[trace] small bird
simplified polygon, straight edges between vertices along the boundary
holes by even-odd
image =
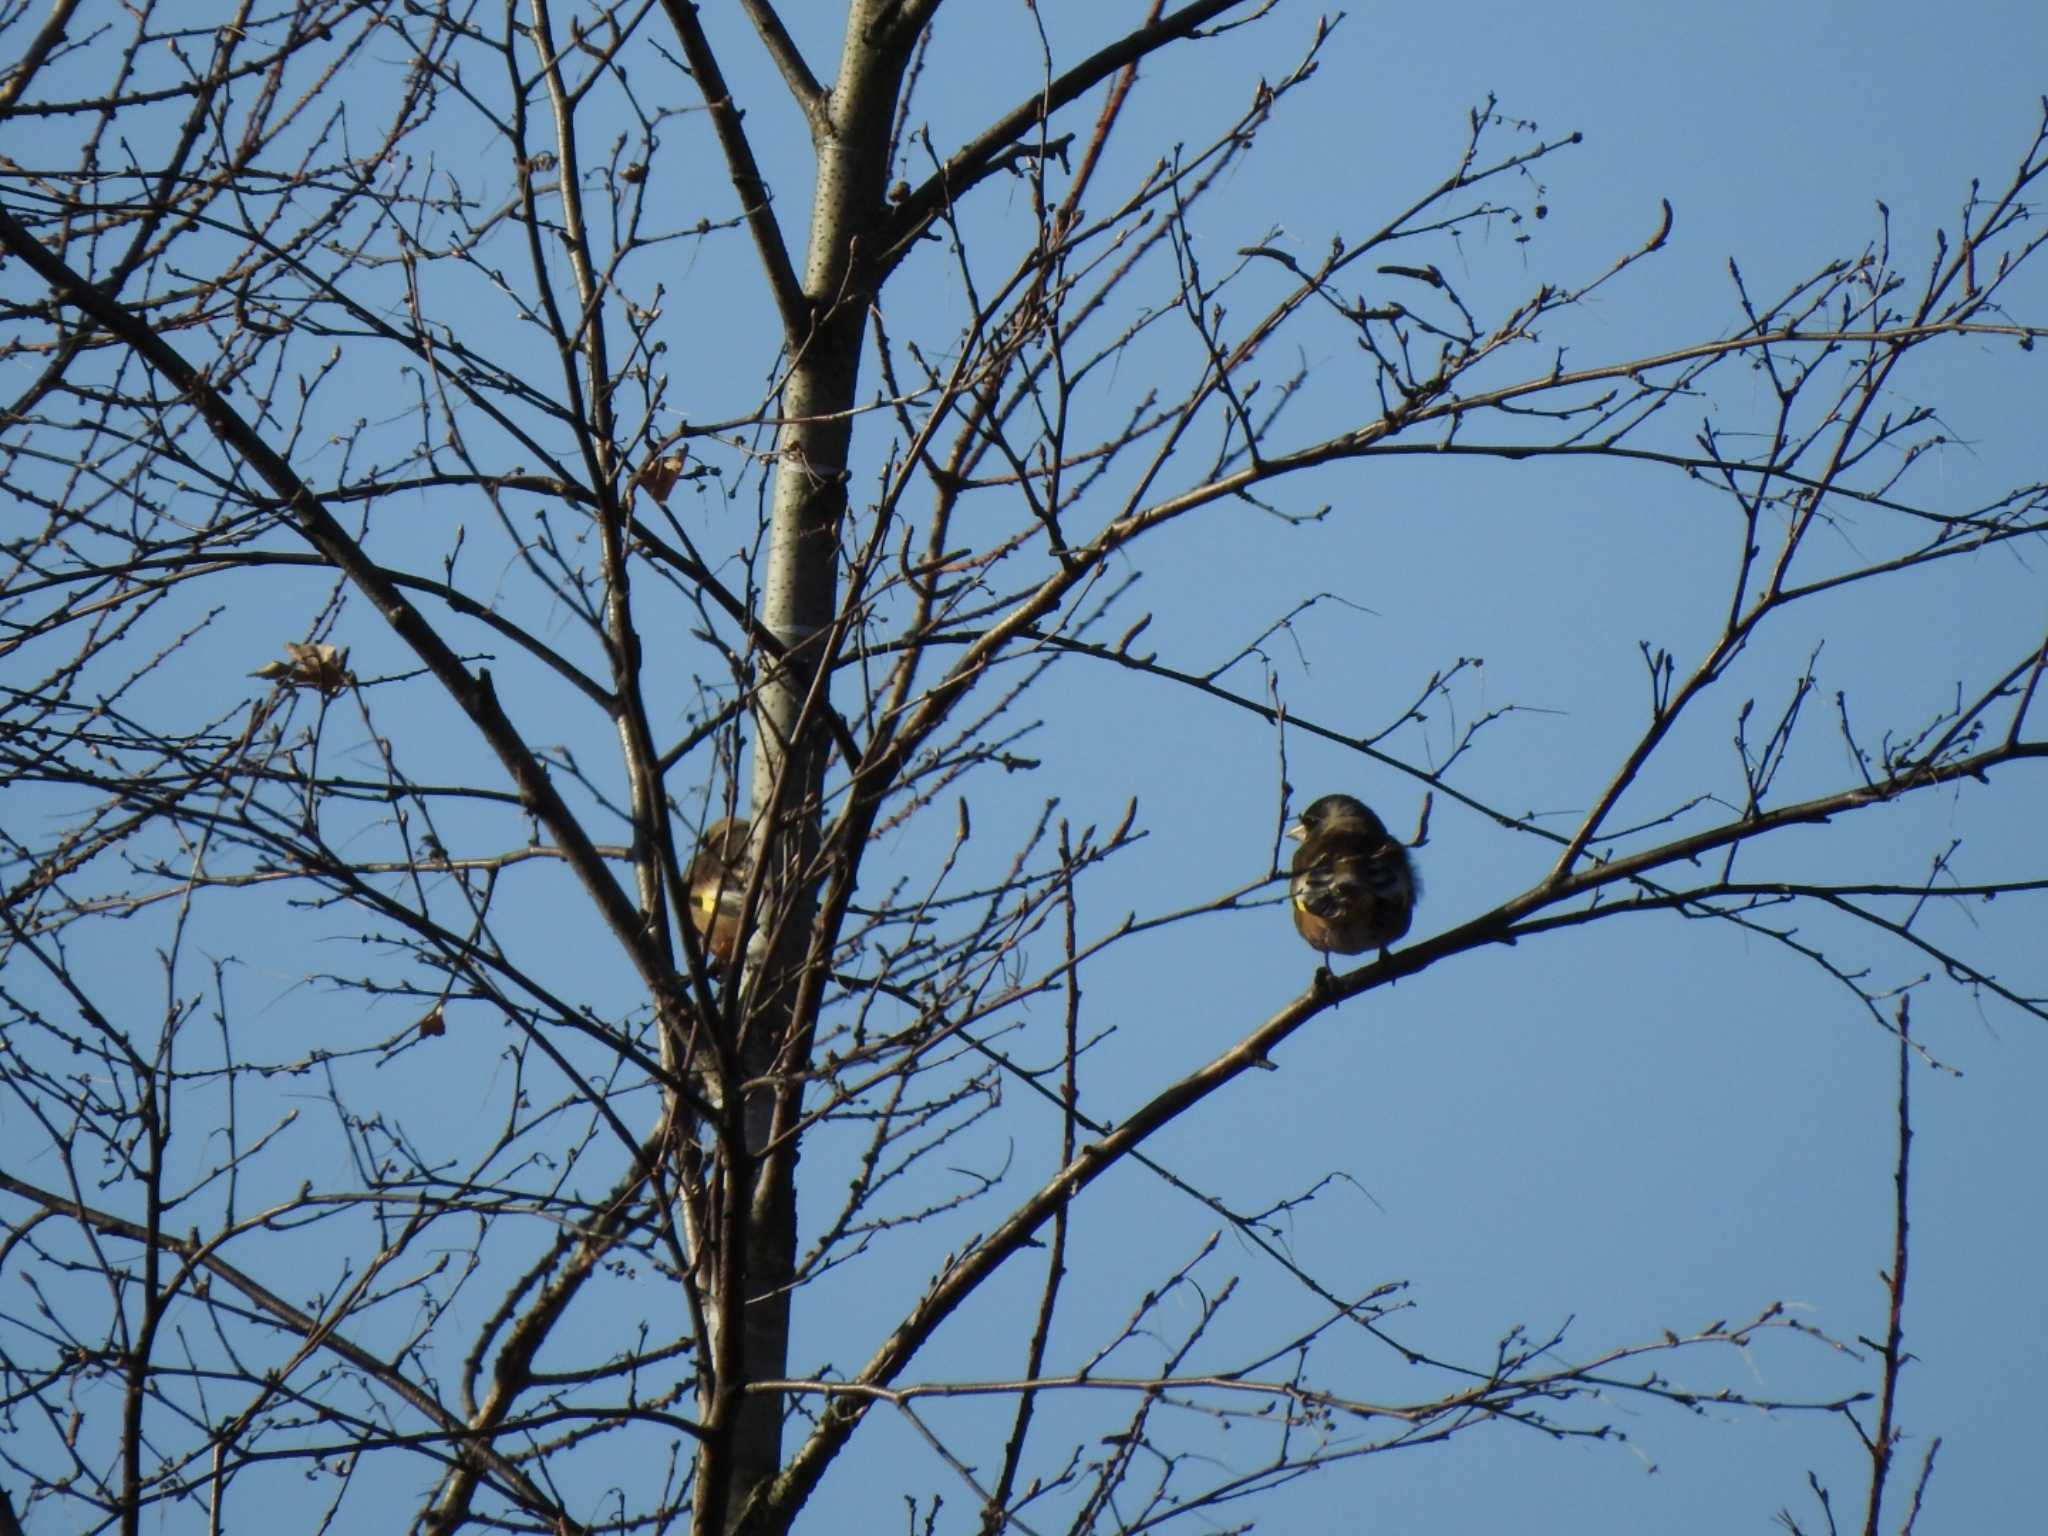
[[[690,922],[701,940],[712,969],[721,969],[732,964],[739,947],[742,908],[751,873],[749,853],[749,822],[744,818],[726,818],[708,828],[687,871]]]
[[[1302,842],[1291,861],[1289,891],[1295,926],[1305,940],[1327,957],[1330,953],[1358,954],[1374,948],[1383,949],[1408,931],[1419,886],[1409,855],[1370,809],[1349,795],[1325,795],[1307,806],[1288,836]]]

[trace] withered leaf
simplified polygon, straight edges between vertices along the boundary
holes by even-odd
[[[646,489],[658,503],[664,506],[685,465],[685,454],[677,453],[649,459],[634,476],[633,483]]]
[[[356,684],[356,678],[347,668],[349,649],[324,642],[309,644],[285,641],[286,660],[273,660],[254,670],[250,676],[266,680],[285,682],[293,686],[313,688],[330,698]]]

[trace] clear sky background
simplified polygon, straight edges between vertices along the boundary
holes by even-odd
[[[1407,1286],[1393,1332],[1418,1348],[1483,1365],[1504,1333],[1564,1334],[1560,1363],[1784,1304],[1845,1348],[1786,1334],[1657,1366],[1689,1386],[1816,1401],[1876,1387],[1890,1238],[1897,1046],[1836,983],[1729,925],[1643,916],[1465,955],[1330,1011],[1151,1145],[1151,1155],[1239,1210],[1259,1210],[1343,1175],[1280,1226],[1303,1264],[1343,1288]],[[1667,248],[1555,327],[1569,367],[1643,355],[1738,329],[1728,262],[1766,294],[1879,241],[1888,207],[1897,268],[1917,277],[1977,179],[2000,186],[2037,128],[2048,75],[2048,19],[2037,4],[1481,4],[1357,9],[1192,231],[1212,272],[1255,243],[1315,261],[1333,237],[1372,230],[1452,171],[1475,104],[1583,144],[1536,167],[1547,218],[1428,250],[1483,318],[1542,282],[1582,283],[1649,238],[1667,198],[1676,215]],[[1290,511],[1333,510],[1302,526],[1222,503],[1138,554],[1147,648],[1194,671],[1222,664],[1309,594],[1336,594],[1263,648],[1290,711],[1347,730],[1381,726],[1459,658],[1483,658],[1391,748],[1428,769],[1475,715],[1512,706],[1460,767],[1470,794],[1567,831],[1596,799],[1644,717],[1643,642],[1694,663],[1722,620],[1735,519],[1721,499],[1662,470],[1413,457],[1345,463],[1275,490]],[[2040,1277],[2048,1266],[2048,1043],[2038,1022],[1938,983],[1916,995],[1914,1028],[1948,1072],[1916,1068],[1915,1229],[1897,1514],[1930,1439],[1943,1440],[1922,1531],[2023,1531],[2039,1526]],[[1622,1396],[1563,1416],[1624,1434],[1566,1442],[1507,1424],[1323,1472],[1230,1511],[1268,1532],[1761,1532],[1781,1507],[1820,1530],[1808,1472],[1858,1512],[1866,1458],[1839,1417],[1663,1407]],[[1036,775],[973,782],[977,844],[997,863],[1048,797],[1076,824],[1115,825],[1133,795],[1147,840],[1082,889],[1088,931],[1212,899],[1265,873],[1280,795],[1273,732],[1250,716],[1130,674],[1065,665],[1034,701]],[[1872,701],[1872,730],[1916,728],[2048,621],[2041,551],[2027,546],[1809,606],[1754,647],[1642,794],[1647,814],[1732,779],[1731,722],[1744,697],[1773,718],[1817,643],[1819,693],[1779,793],[1824,793],[1850,779],[1829,700]],[[1086,975],[1086,1112],[1115,1121],[1298,996],[1314,965],[1277,904],[1178,924],[1114,949]],[[1021,1089],[919,1174],[905,1207],[949,1197],[940,1164],[996,1176],[995,1193],[964,1224],[896,1234],[801,1305],[792,1368],[856,1367],[967,1231],[984,1231],[1053,1169],[1058,1116]],[[2030,764],[1978,792],[1925,796],[1781,839],[1743,869],[1757,879],[1825,871],[1912,882],[1953,838],[1960,879],[2016,879],[2048,869],[2048,787]],[[2044,474],[2041,357],[1992,340],[1930,351],[1909,382],[1955,437],[1908,485],[1917,500],[1956,511]],[[1075,1207],[1078,1276],[1047,1370],[1070,1370],[1217,1227],[1216,1216],[1128,1166]],[[1319,13],[1286,0],[1266,22],[1147,65],[1094,201],[1180,142],[1199,146],[1303,54]],[[741,236],[676,249],[670,356],[692,421],[747,411],[776,364],[767,304]],[[374,965],[323,916],[242,905],[201,937],[262,955],[233,976],[239,1006],[278,1031],[373,1039],[401,1025],[305,979]],[[943,153],[1036,84],[1037,34],[1023,5],[954,2],[916,104]],[[948,1530],[972,1526],[970,1496],[902,1421],[878,1410],[805,1517],[815,1532],[900,1529],[904,1492],[946,1495]],[[1415,939],[1465,922],[1541,877],[1540,846],[1437,798]],[[283,578],[248,588],[180,664],[179,712],[223,711],[326,586]],[[365,1076],[363,1091],[430,1141],[493,1114],[507,1090],[500,1040],[452,1029],[429,1070]],[[1198,1273],[1208,1294],[1239,1275],[1227,1321],[1188,1367],[1223,1368],[1322,1321],[1269,1262],[1228,1233]],[[792,240],[800,240],[810,147],[739,17],[706,7]],[[1040,1271],[1033,1257],[988,1289],[919,1357],[917,1378],[1011,1376]],[[563,995],[624,1012],[631,982],[575,911],[536,903],[504,933],[534,944]],[[1295,804],[1342,789],[1411,832],[1423,797],[1416,781],[1295,732],[1287,741]],[[2023,992],[2048,993],[2043,907],[2011,900],[1931,919]],[[1280,436],[1306,443],[1377,414],[1335,325],[1297,333],[1318,379]],[[423,683],[378,695],[379,729],[415,741],[414,771],[498,779]],[[1317,1355],[1316,1379],[1360,1399],[1403,1402],[1442,1385],[1341,1334]],[[725,218],[732,192],[698,119],[665,130],[694,148],[667,161],[679,207]],[[1140,6],[1041,5],[1059,65],[1139,19]],[[417,142],[505,196],[503,156],[476,118],[452,118]],[[967,1400],[930,1406],[929,1420],[986,1468],[999,1454],[1006,1407]],[[347,1170],[341,1138],[315,1111],[290,1132],[281,1187]],[[938,249],[884,298],[907,331],[955,308]],[[393,357],[355,364],[336,416],[380,415],[411,396]],[[1904,985],[1926,961],[1815,915],[1804,930]],[[366,680],[412,666],[360,604],[338,632]],[[434,570],[460,508],[426,505],[384,548]],[[878,850],[877,878],[929,868],[952,831],[949,815]],[[749,537],[752,507],[701,496],[683,512],[708,549]],[[1720,382],[1695,413],[1730,431],[1767,422],[1769,399]],[[563,696],[558,735],[602,776],[610,726]],[[991,241],[1029,212],[1021,181],[982,187],[972,216]],[[788,16],[821,77],[838,54],[833,5]],[[120,929],[99,938],[110,986],[159,1007],[161,977],[125,973]],[[690,613],[654,610],[643,628],[703,672]],[[39,1131],[0,1113],[0,1156],[46,1169]],[[507,698],[543,741],[558,703],[543,682]],[[805,1174],[836,1198],[840,1151],[828,1135],[806,1150]],[[1040,1409],[1054,1428],[1126,1411],[1073,1396]],[[372,761],[358,721],[336,713],[324,749]],[[1870,514],[1844,514],[1848,555],[1893,536]],[[1227,1436],[1190,1426],[1220,1468],[1239,1454]],[[1175,1292],[1158,1327],[1186,1326],[1196,1297]],[[298,466],[318,479],[325,453],[309,435]],[[474,291],[478,336],[505,315]],[[518,576],[475,564],[479,595]],[[1058,126],[1086,136],[1098,97]],[[1262,695],[1256,660],[1225,680]]]
[[[1252,1210],[1338,1168],[1352,1179],[1302,1216],[1296,1250],[1339,1276],[1411,1283],[1403,1337],[1471,1360],[1509,1328],[1568,1329],[1567,1359],[1783,1303],[1845,1345],[1884,1327],[1896,1043],[1819,973],[1722,925],[1635,919],[1462,958],[1321,1018],[1280,1053],[1280,1072],[1245,1078],[1161,1139],[1174,1169]],[[1470,299],[1587,278],[1650,235],[1665,197],[1677,215],[1668,248],[1558,330],[1580,366],[1734,330],[1730,259],[1762,295],[1877,242],[1889,207],[1898,268],[1917,276],[1977,177],[1996,186],[2037,126],[2048,18],[2030,5],[1475,5],[1354,11],[1230,192],[1197,220],[1214,271],[1237,247],[1266,240],[1313,261],[1334,234],[1372,228],[1448,172],[1470,108],[1492,91],[1502,113],[1586,142],[1537,169],[1551,212],[1523,251],[1475,236],[1451,275]],[[1462,710],[1531,706],[1497,726],[1463,782],[1490,803],[1545,811],[1564,828],[1593,801],[1645,707],[1641,640],[1695,661],[1721,620],[1733,520],[1724,504],[1665,473],[1384,459],[1336,469],[1280,499],[1336,512],[1303,529],[1219,508],[1174,569],[1149,568],[1137,607],[1159,613],[1145,643],[1197,670],[1223,661],[1309,591],[1332,590],[1371,614],[1325,607],[1268,649],[1292,709],[1339,726],[1387,721],[1433,667],[1484,657]],[[2048,1154],[2036,1105],[2048,1058],[2038,1026],[1937,987],[1920,997],[1915,1025],[1958,1077],[1917,1070],[1916,1230],[1901,1457],[1910,1468],[1942,1437],[1922,1530],[2026,1530],[2036,1523],[2038,1285],[2048,1213]],[[1859,1512],[1864,1455],[1840,1419],[1613,1403],[1626,1442],[1562,1443],[1509,1427],[1305,1480],[1256,1507],[1261,1531],[1765,1531],[1780,1507],[1820,1529],[1807,1472]],[[1244,717],[1117,676],[1068,674],[1052,746],[1066,812],[1108,824],[1128,791],[1154,834],[1096,917],[1160,910],[1226,890],[1261,867],[1276,793],[1271,735]],[[1687,764],[1712,763],[1725,793],[1733,712],[1744,697],[1780,702],[1817,639],[1821,692],[1940,706],[1979,645],[2010,652],[2048,616],[2037,556],[1997,556],[1999,611],[1983,607],[1984,565],[1871,602],[1852,592],[1761,646],[1703,713]],[[1306,961],[1280,910],[1212,919],[1118,953],[1088,992],[1091,1017],[1118,1030],[1094,1058],[1084,1101],[1110,1116],[1233,1041],[1305,980]],[[1746,867],[1792,877],[1813,852],[1876,878],[1916,880],[1947,833],[1978,878],[2040,871],[2048,840],[2038,771],[2008,780],[1997,817],[1956,796],[1885,810]],[[1916,486],[1959,505],[2039,475],[2045,397],[2038,363],[2005,346],[1960,346],[1913,380],[1960,440]],[[1126,147],[1185,139],[1299,57],[1313,14],[1283,9],[1273,21],[1146,68]],[[1455,925],[1537,878],[1540,850],[1438,800],[1417,935]],[[1876,1360],[1779,1335],[1738,1361],[1678,1360],[1677,1379],[1796,1400],[1876,1387]],[[1129,1246],[1133,1278],[1190,1249],[1215,1221],[1133,1171],[1085,1207],[1082,1240]],[[1411,828],[1420,791],[1330,745],[1290,741],[1297,798],[1343,788]],[[2020,990],[2043,991],[2042,913],[2012,901],[1955,918],[1990,942]],[[984,26],[1015,44],[960,63],[958,124],[1011,93],[1030,38],[1023,17],[993,12]],[[1832,725],[1809,725],[1787,793],[1841,784],[1848,763]],[[1005,1371],[996,1305],[984,1330],[934,1349],[931,1370]],[[1358,1395],[1397,1400],[1418,1389],[1385,1355],[1355,1361]],[[1219,1266],[1244,1272],[1249,1315],[1286,1290],[1226,1236]],[[1348,401],[1329,389],[1289,426],[1304,440],[1341,424]],[[1052,1118],[1032,1133],[1020,1095],[1002,1126],[1038,1173]],[[1081,52],[1080,20],[1044,6],[1049,33]],[[1730,429],[1769,402],[1727,396],[1713,418]],[[844,1496],[893,1485],[864,1467],[835,1479]],[[1897,983],[1925,963],[1866,946]],[[1454,724],[1438,709],[1426,735],[1441,754]],[[1910,1478],[1896,1479],[1886,1528],[1896,1529]],[[1808,914],[1804,934],[1861,942]],[[920,103],[945,123],[950,90]]]
[[[1323,1017],[1280,1052],[1280,1071],[1239,1080],[1155,1148],[1181,1174],[1253,1210],[1336,1168],[1351,1178],[1301,1216],[1295,1250],[1334,1276],[1410,1282],[1404,1339],[1471,1360],[1508,1329],[1570,1329],[1559,1357],[1575,1359],[1783,1302],[1840,1342],[1881,1334],[1889,1253],[1896,1045],[1832,982],[1732,929],[1671,919],[1637,919],[1460,959]],[[1316,82],[1287,103],[1248,169],[1196,221],[1211,273],[1252,242],[1316,259],[1334,234],[1369,230],[1446,174],[1477,102],[1585,144],[1538,167],[1551,212],[1523,250],[1477,234],[1448,273],[1470,300],[1587,278],[1650,235],[1665,197],[1677,215],[1668,248],[1559,329],[1577,366],[1729,333],[1737,324],[1728,261],[1763,295],[1876,243],[1889,207],[1898,268],[1917,276],[1976,178],[1997,185],[2037,125],[2048,19],[2029,5],[1477,5],[1359,8],[1337,29]],[[1594,799],[1645,707],[1640,640],[1695,661],[1721,620],[1733,520],[1724,504],[1665,473],[1384,459],[1334,470],[1278,498],[1334,515],[1303,529],[1217,508],[1168,570],[1150,566],[1135,607],[1158,613],[1145,643],[1197,670],[1220,663],[1309,592],[1330,590],[1372,612],[1323,607],[1268,650],[1291,708],[1338,726],[1386,722],[1433,668],[1484,657],[1462,711],[1531,706],[1497,726],[1463,782],[1490,803],[1545,811],[1563,828]],[[1918,1070],[1917,1226],[1901,1457],[1909,1468],[1942,1436],[1922,1530],[2023,1530],[2036,1522],[2038,1284],[2048,1212],[2048,1155],[2035,1106],[2048,1059],[2038,1027],[1949,990],[1925,993],[1915,1023],[1956,1077]],[[1841,1420],[1614,1402],[1620,1442],[1562,1443],[1508,1426],[1309,1479],[1251,1507],[1262,1531],[1765,1531],[1781,1507],[1819,1529],[1808,1471],[1857,1511],[1866,1463]],[[1270,839],[1276,763],[1263,727],[1135,678],[1066,672],[1043,750],[1074,819],[1110,824],[1130,792],[1154,837],[1096,899],[1101,924],[1215,895],[1258,872]],[[1089,1017],[1118,1031],[1093,1057],[1083,1101],[1108,1118],[1235,1040],[1305,980],[1305,958],[1279,909],[1207,920],[1120,951],[1091,979]],[[1939,708],[1977,644],[2009,651],[2048,616],[2037,559],[2002,556],[1997,614],[1965,591],[1985,570],[1807,614],[1756,653],[1703,714],[1688,762],[1727,775],[1732,713],[1746,695],[1779,703],[1818,638],[1821,689]],[[1951,348],[1914,382],[1961,440],[1917,486],[1958,503],[2040,475],[2044,396],[2038,363],[1996,345]],[[1979,877],[2040,870],[2048,841],[2038,772],[2008,780],[1996,819],[1952,796],[1883,811],[1842,830],[1823,857],[1912,881],[1948,830]],[[1148,65],[1125,126],[1125,150],[1188,142],[1300,57],[1314,13],[1284,8],[1268,23]],[[1417,935],[1455,925],[1538,877],[1540,850],[1438,801]],[[1133,1283],[1193,1249],[1215,1219],[1129,1171],[1084,1206],[1080,1241],[1124,1246]],[[1876,1387],[1876,1361],[1779,1335],[1738,1360],[1680,1359],[1676,1379],[1797,1400]],[[1010,43],[964,59],[921,101],[944,145],[1015,85],[1033,50],[1025,17],[999,9],[978,25]],[[1419,790],[1335,747],[1291,740],[1296,800],[1342,788],[1412,828]],[[1020,1284],[931,1351],[931,1372],[1014,1370],[1002,1323],[1029,1294]],[[1957,918],[1993,937],[2009,977],[2042,981],[2042,915],[2015,902]],[[1249,1334],[1307,1318],[1259,1259],[1225,1236],[1215,1272],[1241,1271]],[[1027,1185],[1043,1173],[1054,1121],[1017,1095],[1002,1117]],[[1836,786],[1849,766],[1832,727],[1808,727],[1791,785]],[[1421,1392],[1388,1357],[1360,1354],[1340,1376],[1367,1399]],[[889,1480],[867,1464],[836,1473],[832,1490],[882,1517]],[[1289,426],[1301,441],[1340,426],[1355,403],[1328,387]],[[1108,21],[1042,7],[1049,34],[1076,57]],[[1713,402],[1718,426],[1767,421],[1762,394]],[[1903,983],[1924,964],[1865,946]],[[1454,722],[1434,710],[1425,750],[1444,751]],[[1332,330],[1323,363],[1340,377],[1347,341]],[[1768,871],[1794,876],[1817,834]],[[1896,1529],[1909,1478],[1896,1479],[1886,1527]],[[1809,915],[1804,932],[1861,942]]]

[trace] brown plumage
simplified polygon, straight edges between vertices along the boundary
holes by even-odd
[[[726,818],[708,828],[687,871],[691,923],[703,945],[707,959],[715,970],[731,965],[738,950],[743,902],[751,871],[749,857],[749,822],[743,818]]]
[[[1419,886],[1409,856],[1370,809],[1349,795],[1327,795],[1310,804],[1288,836],[1302,841],[1291,862],[1289,891],[1295,927],[1311,946],[1324,953],[1357,954],[1389,945],[1408,931]]]

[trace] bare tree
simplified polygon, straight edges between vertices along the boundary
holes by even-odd
[[[1285,24],[1266,3],[1193,0],[1072,59],[1045,40],[1015,99],[968,132],[923,127],[919,95],[977,45],[934,0],[850,0],[831,78],[768,0],[740,5],[750,34],[690,3],[506,8],[315,0],[194,28],[188,7],[2,6],[9,520],[1,1366],[17,1505],[68,1528],[134,1530],[203,1508],[214,1529],[289,1497],[298,1527],[789,1530],[831,1468],[892,1418],[932,1446],[987,1531],[1245,1527],[1244,1502],[1306,1472],[1509,1422],[1564,1437],[1608,1434],[1615,1397],[1837,1413],[1872,1449],[1867,1530],[1887,1487],[1906,1279],[1907,999],[1916,985],[2048,1018],[2026,983],[1934,913],[1993,897],[2038,902],[2048,871],[1980,880],[1937,844],[1919,881],[1862,878],[1827,839],[1796,838],[1934,792],[2001,799],[2047,753],[2041,636],[1959,674],[1953,701],[1922,719],[1915,700],[1822,697],[1812,661],[1761,684],[1739,670],[1789,622],[2035,540],[2048,514],[2038,479],[1972,506],[1919,472],[1951,429],[1920,396],[1928,368],[2032,344],[2047,136],[1995,191],[1973,186],[1935,261],[1910,274],[1888,236],[1765,294],[1735,275],[1731,323],[1652,356],[1564,349],[1594,292],[1636,282],[1671,210],[1612,262],[1567,282],[1456,276],[1466,234],[1541,215],[1540,169],[1575,137],[1546,138],[1483,105],[1467,139],[1313,259],[1277,236],[1218,266],[1198,227],[1312,82],[1327,30],[1199,140],[1129,146],[1141,65]],[[1217,1115],[1217,1092],[1346,1001],[1478,951],[1650,917],[1732,925],[1837,982],[1901,1049],[1896,1257],[1871,1424],[1852,1395],[1795,1402],[1674,1374],[1772,1333],[1813,1335],[1779,1307],[1571,1358],[1560,1333],[1444,1355],[1403,1341],[1398,1287],[1332,1275],[1285,1236],[1326,1184],[1246,1211],[1155,1154],[1155,1133]],[[1465,707],[1465,659],[1394,680],[1404,699],[1371,725],[1292,708],[1273,643],[1345,592],[1276,613],[1210,608],[1224,666],[1146,642],[1138,575],[1200,565],[1203,513],[1303,522],[1305,471],[1405,456],[1646,466],[1723,504],[1725,619],[1696,656],[1644,646],[1648,702],[1569,822],[1502,799],[1478,765],[1517,726],[1495,707],[1444,743],[1423,718]],[[1162,934],[1277,901],[1289,753],[1305,736],[1413,787],[1541,872],[1392,953],[1315,980],[1195,1070],[1163,1076],[1112,1122],[1086,1109],[1092,976]],[[1111,824],[1075,824],[1053,801],[1084,770],[1040,750],[1033,713],[1058,717],[1067,677],[1128,675],[1158,710],[1220,708],[1247,754],[1275,762],[1272,860],[1172,907],[1104,917],[1103,882],[1149,857],[1136,803]],[[1150,1179],[1279,1277],[1311,1320],[1240,1324],[1215,1244],[1141,1261],[1118,1318],[1075,1293],[1100,1259],[1070,1225],[1106,1174]],[[1008,1286],[1007,1374],[956,1375],[920,1362],[969,1307]],[[952,1150],[1045,1109],[1057,1152],[965,1175]],[[815,152],[808,202],[759,129],[778,89]],[[1422,1385],[1397,1401],[1361,1386],[1361,1350]],[[1937,980],[1882,982],[1868,957],[1899,951]],[[1806,742],[1829,731],[1848,749],[1817,785]],[[724,858],[695,858],[712,824],[745,822]],[[773,339],[725,356],[731,310]]]

